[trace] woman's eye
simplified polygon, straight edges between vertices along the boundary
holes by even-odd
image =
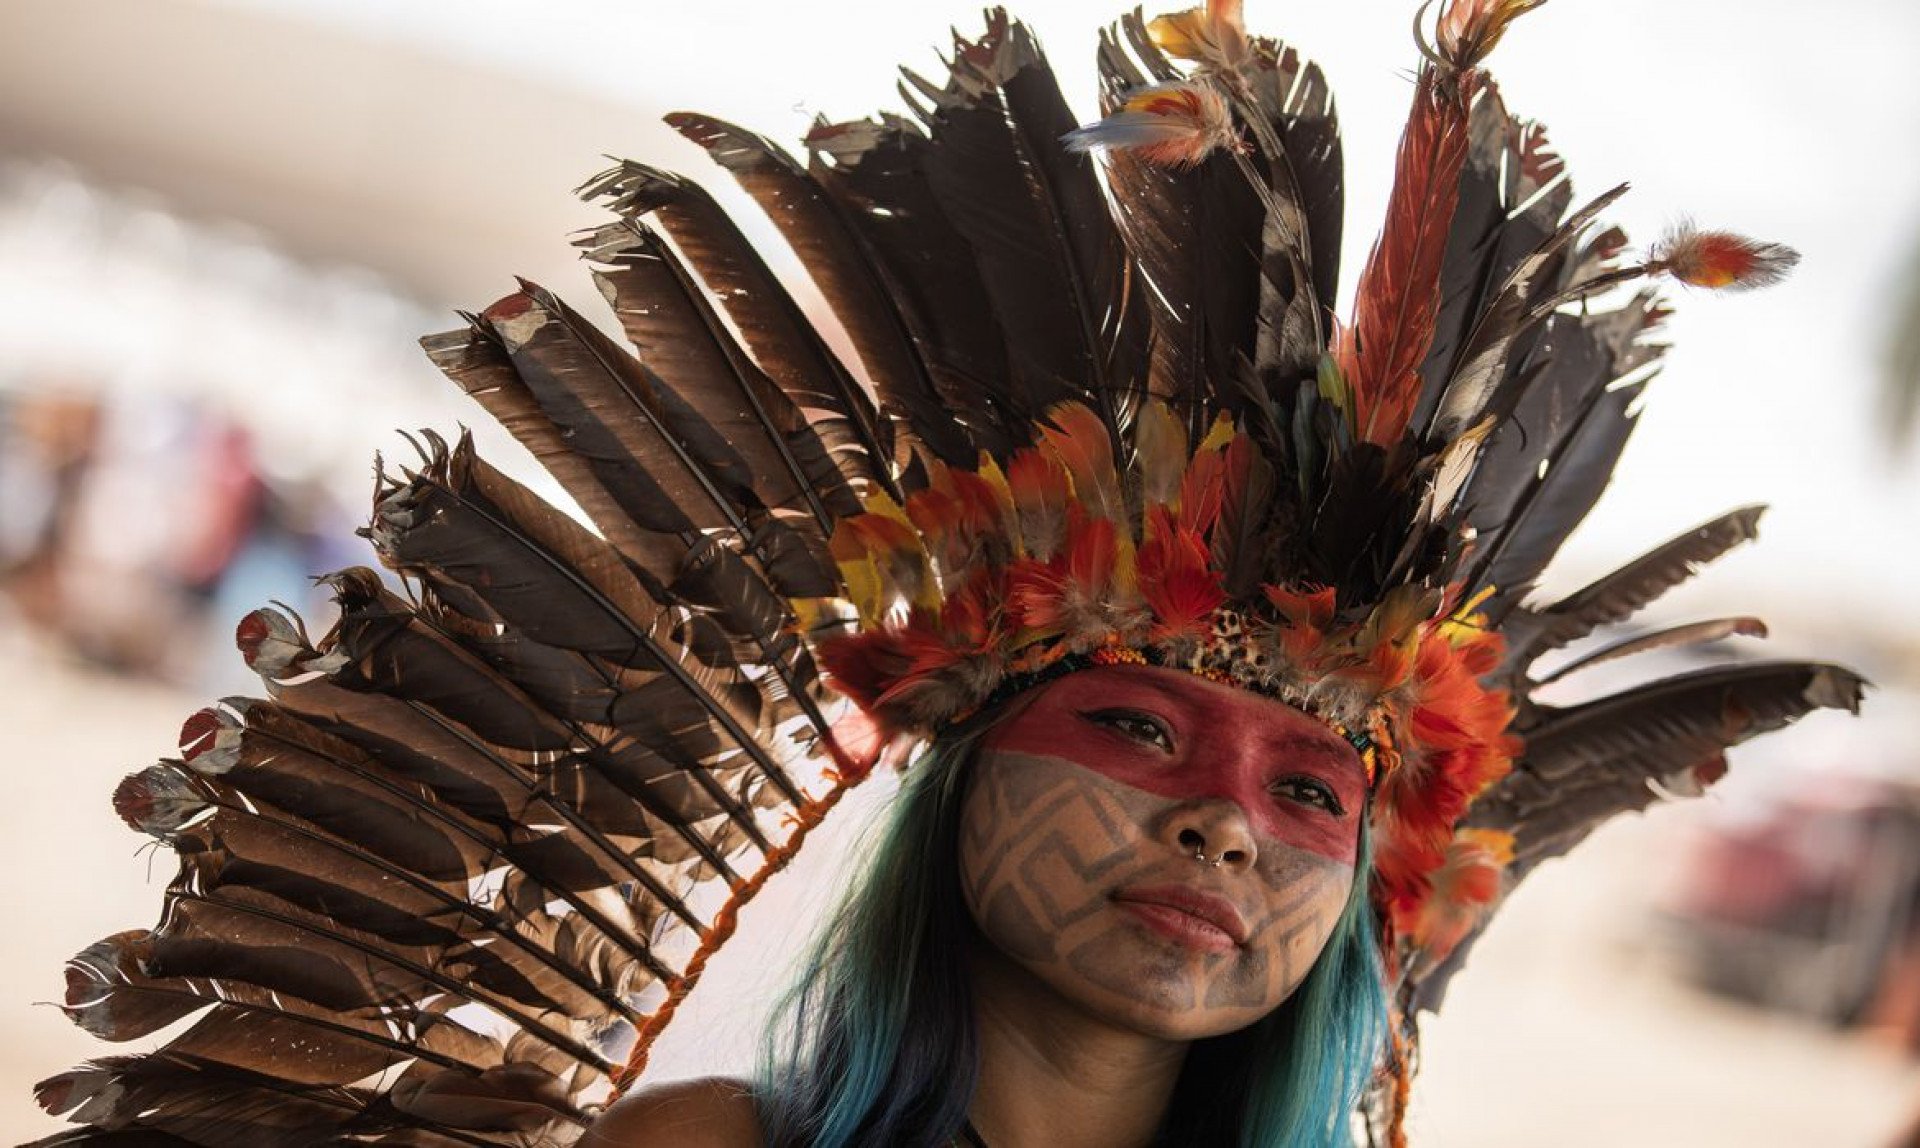
[[[1171,752],[1172,747],[1171,736],[1165,727],[1158,719],[1136,711],[1126,710],[1102,710],[1089,712],[1084,715],[1088,720],[1111,729],[1131,739],[1156,746],[1163,751]]]
[[[1269,791],[1287,800],[1318,807],[1337,817],[1344,813],[1344,807],[1331,787],[1316,779],[1309,777],[1297,776],[1282,779],[1274,783]]]

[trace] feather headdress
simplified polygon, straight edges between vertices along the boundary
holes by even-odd
[[[1114,659],[1184,667],[1275,696],[1338,727],[1374,762],[1375,896],[1402,1015],[1437,1005],[1446,980],[1504,892],[1611,816],[1717,770],[1722,750],[1819,707],[1854,707],[1863,683],[1832,664],[1748,663],[1697,670],[1561,709],[1533,696],[1535,661],[1633,613],[1754,532],[1757,507],[1705,523],[1558,602],[1533,597],[1534,582],[1606,484],[1661,351],[1655,274],[1716,288],[1777,278],[1792,253],[1721,232],[1684,230],[1630,264],[1618,230],[1593,230],[1615,190],[1580,208],[1540,128],[1510,116],[1482,66],[1510,23],[1540,0],[1445,0],[1423,51],[1387,214],[1346,323],[1331,315],[1341,243],[1341,140],[1324,76],[1288,45],[1244,31],[1237,2],[1117,25],[1100,40],[1102,121],[1076,124],[1031,33],[996,11],[979,40],[957,40],[944,82],[906,74],[907,115],[814,127],[803,162],[760,136],[698,114],[669,116],[764,208],[832,309],[854,354],[843,360],[712,197],[680,176],[624,162],[583,189],[615,217],[580,243],[629,347],[532,283],[423,344],[432,360],[534,453],[592,524],[562,514],[457,442],[426,435],[415,464],[382,474],[367,534],[408,594],[359,569],[331,575],[342,617],[321,639],[271,608],[241,623],[239,642],[268,696],[225,700],[187,720],[178,754],[126,779],[114,799],[123,817],[181,854],[161,923],[95,943],[69,965],[67,1011],[91,1032],[118,1042],[192,1020],[156,1053],[98,1061],[42,1083],[42,1104],[84,1126],[45,1144],[569,1144],[644,1057],[748,901],[853,784],[945,725],[1051,675]],[[1736,618],[1635,641],[1597,657],[1757,629]]]

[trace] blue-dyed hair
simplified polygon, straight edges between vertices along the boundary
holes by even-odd
[[[948,1143],[964,1121],[980,1071],[967,968],[968,946],[982,942],[961,895],[957,840],[967,772],[986,724],[944,735],[911,769],[872,849],[864,880],[854,882],[826,923],[768,1032],[754,1092],[769,1148],[930,1148]],[[1351,1143],[1349,1122],[1372,1071],[1385,1029],[1385,1003],[1367,888],[1371,853],[1363,827],[1353,891],[1317,963],[1286,1004],[1245,1030],[1193,1043],[1156,1142],[1173,1148],[1344,1148]]]

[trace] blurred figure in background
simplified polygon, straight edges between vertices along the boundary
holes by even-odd
[[[182,397],[76,394],[70,389],[7,396],[0,440],[0,587],[21,619],[79,657],[104,667],[213,690],[246,683],[235,671],[226,630],[252,607],[309,585],[311,572],[357,559],[339,540],[352,537],[348,511],[317,482],[276,480],[261,470],[249,428]],[[310,591],[293,604],[303,611],[325,613],[324,595]]]
[[[251,608],[278,599],[325,626],[330,596],[311,582],[312,572],[368,562],[369,554],[352,533],[366,486],[366,424],[413,425],[428,421],[393,402],[418,392],[406,375],[420,308],[362,270],[318,266],[289,257],[249,228],[191,220],[142,193],[105,189],[60,163],[0,155],[0,259],[11,275],[0,287],[0,332],[10,352],[0,376],[0,596],[23,626],[91,665],[217,694],[247,688],[254,679],[232,652],[232,625]]]
[[[1861,721],[1879,728],[1879,736],[1845,739],[1859,754],[1828,743],[1815,756],[1787,759],[1759,784],[1731,786],[1721,800],[1706,806],[1664,907],[1688,974],[1697,984],[1735,998],[1837,1026],[1860,1026],[1882,1032],[1904,1050],[1920,1053],[1920,983],[1916,983],[1915,927],[1920,925],[1920,768],[1890,748],[1901,744],[1889,735],[1903,712],[1898,694],[1877,697]]]
[[[60,612],[60,565],[72,536],[84,480],[98,447],[100,412],[94,400],[71,395],[8,394],[0,390],[0,583],[24,619],[40,625],[56,625]]]

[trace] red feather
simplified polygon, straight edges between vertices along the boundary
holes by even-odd
[[[1332,626],[1336,608],[1336,591],[1333,587],[1299,588],[1267,585],[1262,588],[1265,596],[1278,615],[1275,633],[1286,656],[1295,663],[1306,664],[1325,646],[1327,632]]]
[[[1043,562],[1051,559],[1061,544],[1066,524],[1066,507],[1073,498],[1066,469],[1054,455],[1028,447],[1016,453],[1007,464],[1006,477],[1024,550],[1030,556]]]
[[[1418,907],[1400,907],[1396,913],[1396,929],[1424,951],[1427,962],[1443,961],[1482,917],[1500,894],[1502,873],[1513,857],[1513,837],[1500,830],[1465,829],[1457,831],[1446,849],[1443,865],[1431,876],[1431,891]]]
[[[1182,481],[1178,514],[1180,528],[1205,535],[1211,530],[1220,513],[1224,493],[1225,453],[1223,449],[1203,449],[1195,453],[1189,463]]]
[[[1016,645],[1060,637],[1069,647],[1097,637],[1107,612],[1120,603],[1120,589],[1116,584],[1118,547],[1115,525],[1110,519],[1087,515],[1076,502],[1070,507],[1065,543],[1050,561],[1021,560],[1007,569],[1006,613],[1020,633]]]
[[[955,470],[935,460],[929,464],[929,486],[908,497],[905,510],[914,527],[921,533],[924,546],[937,565],[944,585],[950,587],[961,585],[986,548],[1003,543],[998,534],[1004,529],[1000,506],[988,483],[973,472]]]
[[[1141,545],[1138,562],[1139,589],[1155,618],[1153,641],[1165,641],[1176,637],[1203,638],[1214,612],[1227,598],[1218,575],[1211,567],[1209,548],[1199,533],[1180,528],[1174,515],[1164,506],[1149,507],[1148,541]]]
[[[1354,323],[1341,331],[1335,353],[1336,363],[1352,390],[1355,436],[1368,442],[1387,446],[1399,440],[1417,403],[1420,383],[1419,368],[1432,342],[1439,299],[1439,280],[1448,234],[1457,204],[1460,173],[1469,148],[1468,105],[1480,78],[1472,71],[1442,82],[1431,67],[1424,71],[1416,89],[1413,111],[1399,150],[1385,228],[1365,267],[1357,291]]]

